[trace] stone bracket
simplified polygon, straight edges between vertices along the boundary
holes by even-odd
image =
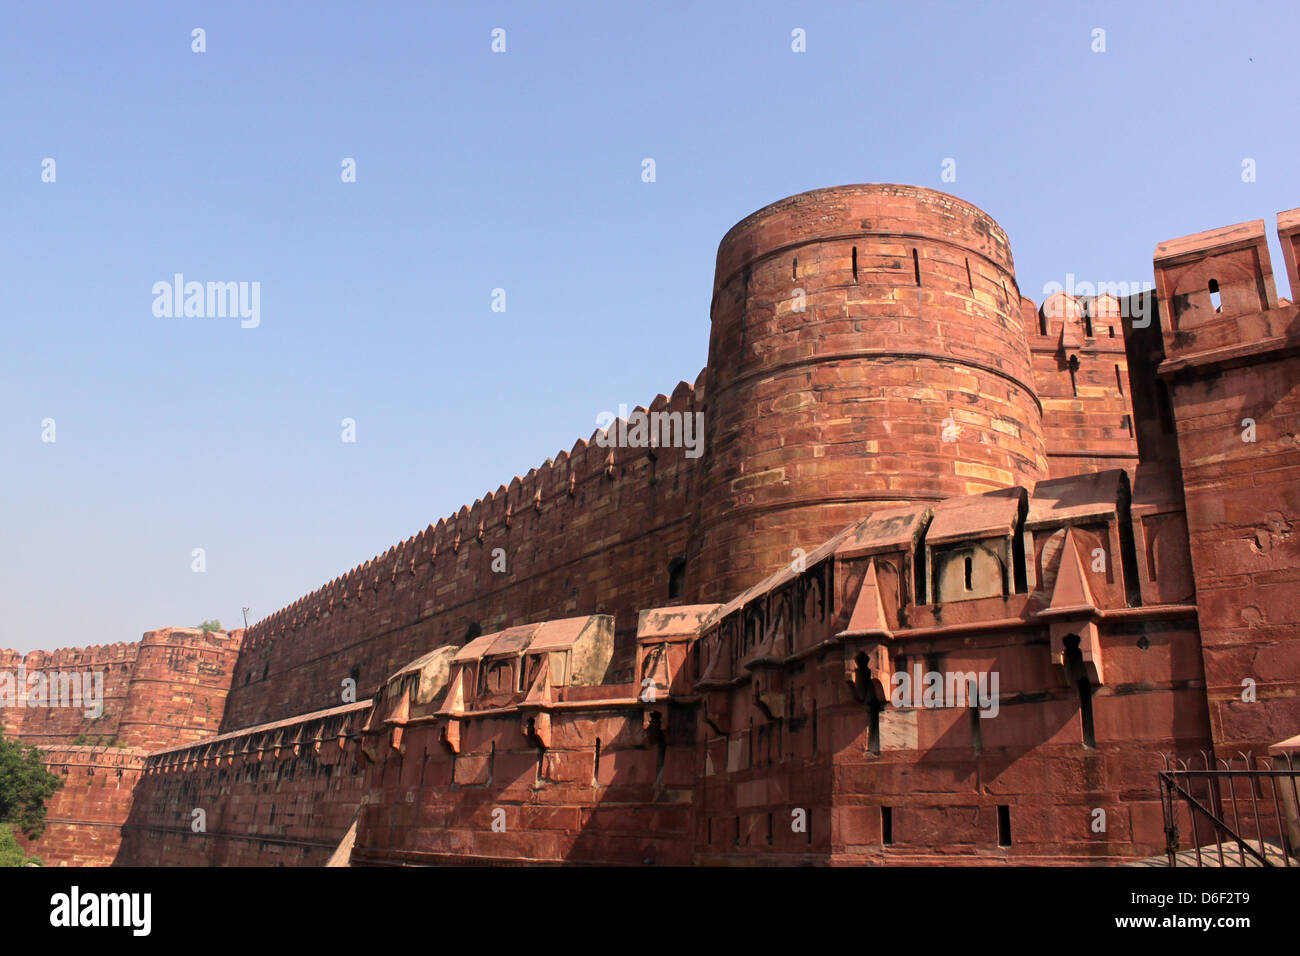
[[[893,672],[893,663],[888,645],[883,642],[870,642],[848,641],[844,644],[844,677],[857,701],[865,703],[870,695],[880,704],[890,700],[890,682]]]

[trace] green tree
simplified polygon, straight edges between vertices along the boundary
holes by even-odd
[[[217,619],[205,620],[198,627],[205,633],[209,633],[222,630],[221,622]]]
[[[44,865],[40,857],[27,857],[15,838],[11,829],[8,825],[0,826],[0,868],[11,867],[18,867],[26,865]]]
[[[15,741],[6,740],[0,735],[0,827],[7,831],[15,825],[30,839],[36,839],[44,832],[46,811],[45,803],[63,784],[62,779],[46,770],[41,762],[40,751],[35,747],[26,747]]]

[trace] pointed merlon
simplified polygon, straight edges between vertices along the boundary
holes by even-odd
[[[869,561],[847,630],[843,632],[844,636],[892,638],[881,595],[874,557]]]
[[[1067,529],[1060,566],[1049,606],[1049,610],[1083,609],[1088,608],[1095,609],[1096,605],[1078,549],[1077,542],[1072,529]]]

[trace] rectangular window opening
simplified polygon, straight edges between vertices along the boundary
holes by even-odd
[[[998,832],[998,845],[1002,847],[1008,847],[1012,845],[1009,805],[998,805],[997,810]]]

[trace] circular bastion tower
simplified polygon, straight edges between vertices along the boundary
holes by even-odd
[[[688,559],[701,601],[726,601],[793,559],[795,548],[810,551],[842,528],[874,511],[1034,482],[1047,474],[1043,432],[1009,243],[1003,229],[980,209],[950,195],[918,187],[870,183],[821,189],[783,199],[744,218],[722,238],[717,256],[704,413],[705,445],[699,466],[697,519]]]

